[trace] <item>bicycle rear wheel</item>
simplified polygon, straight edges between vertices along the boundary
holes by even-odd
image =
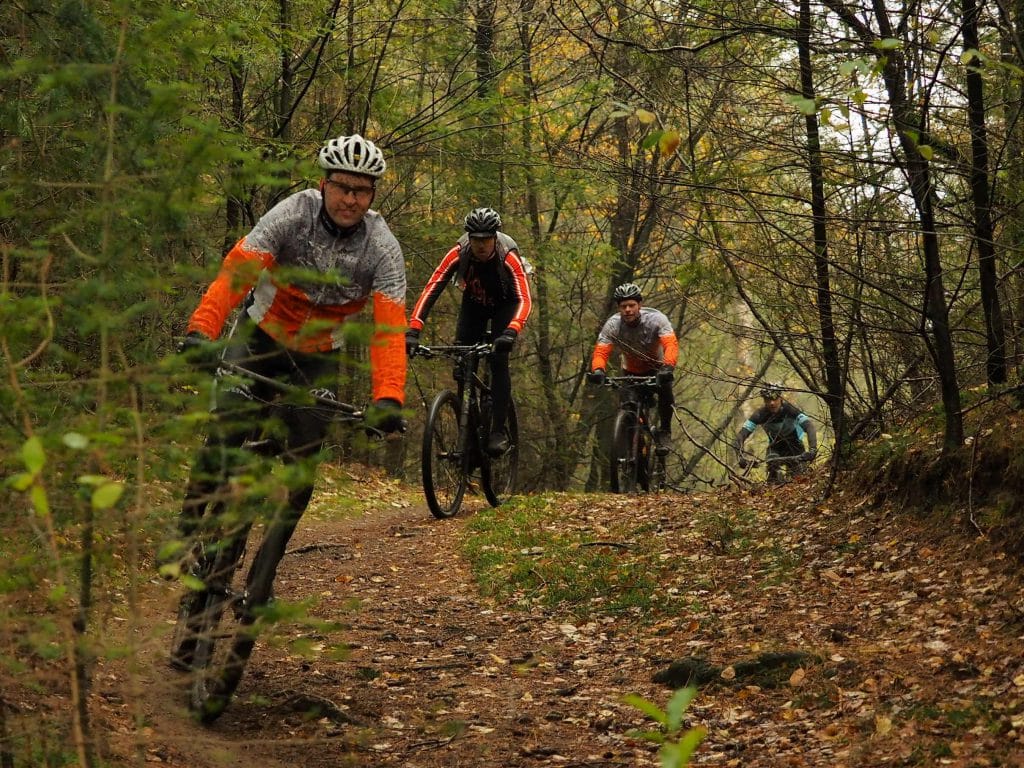
[[[421,459],[423,489],[431,514],[440,519],[448,518],[458,513],[467,487],[467,475],[464,456],[459,450],[459,399],[452,391],[444,390],[437,395],[430,408],[424,432]]]
[[[513,494],[517,478],[519,448],[518,422],[515,405],[510,399],[505,428],[510,447],[500,456],[492,457],[485,454],[481,469],[481,482],[485,496],[492,507],[497,507]],[[481,417],[485,424],[490,423],[490,413]]]
[[[610,485],[613,493],[635,493],[637,489],[638,465],[636,447],[637,427],[635,414],[626,410],[619,410],[615,418],[610,456]]]

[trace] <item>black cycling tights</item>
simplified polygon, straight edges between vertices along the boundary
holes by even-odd
[[[209,495],[226,483],[232,471],[245,457],[239,449],[246,440],[255,439],[264,431],[268,418],[276,416],[277,420],[269,425],[277,435],[284,435],[283,461],[291,465],[317,454],[322,450],[329,423],[310,410],[267,405],[282,393],[271,385],[256,381],[230,386],[219,378],[215,384],[214,417],[204,444],[196,455],[182,510],[181,526],[183,535],[190,535],[195,529]],[[225,352],[224,359],[257,374],[306,390],[324,387],[333,390],[339,364],[335,354],[302,354],[287,350],[250,322],[242,322],[232,335],[232,340]],[[315,465],[311,465],[303,476],[303,483],[289,491],[288,506],[296,523],[312,496]]]
[[[471,303],[464,301],[458,319],[455,343],[459,345],[469,345],[481,342],[489,328],[494,338],[506,329],[515,312],[516,304],[511,302],[493,309],[482,309]],[[510,351],[490,355],[492,407],[492,431],[498,431],[504,428],[511,396]]]

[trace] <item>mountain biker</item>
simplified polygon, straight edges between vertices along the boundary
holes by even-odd
[[[744,469],[752,463],[743,453],[743,444],[759,425],[766,431],[769,442],[766,454],[768,480],[773,483],[781,481],[780,472],[785,465],[794,474],[799,473],[816,458],[817,450],[816,428],[808,416],[798,407],[783,398],[781,383],[769,382],[762,387],[760,394],[763,399],[763,405],[752,413],[737,434],[734,446],[738,456],[737,464]],[[804,450],[803,437],[807,437],[807,451]]]
[[[456,329],[456,345],[469,345],[481,342],[489,328],[493,338],[493,351],[490,358],[492,389],[492,422],[486,448],[489,454],[499,456],[510,448],[505,424],[512,393],[509,360],[513,346],[531,312],[532,300],[527,277],[529,268],[515,241],[501,230],[502,223],[499,214],[491,208],[481,207],[471,211],[464,219],[464,234],[444,256],[425,285],[411,312],[406,338],[407,355],[411,356],[419,344],[419,337],[432,307],[451,279],[463,293]]]
[[[656,454],[666,456],[670,449],[674,398],[672,386],[678,355],[678,341],[670,321],[662,312],[642,305],[643,299],[641,290],[635,283],[627,282],[613,289],[613,298],[618,306],[618,312],[607,319],[599,334],[593,353],[587,380],[600,385],[606,378],[607,363],[613,348],[618,348],[623,358],[622,366],[624,374],[638,376],[656,375],[657,379],[658,405],[660,428],[655,432]],[[621,399],[623,403],[636,401],[640,394],[634,388],[628,387],[622,389]]]
[[[318,187],[294,193],[270,209],[229,252],[189,320],[181,352],[203,369],[215,369],[219,357],[264,377],[308,390],[315,388],[332,397],[342,343],[342,324],[368,304],[372,309],[374,329],[370,349],[372,403],[366,413],[366,424],[388,434],[401,429],[406,369],[402,332],[405,326],[405,270],[402,249],[380,214],[370,208],[375,196],[376,183],[387,167],[382,152],[370,141],[356,134],[329,139],[319,150],[318,163],[324,174]],[[181,534],[186,539],[194,532],[208,496],[226,481],[233,453],[260,428],[261,404],[273,399],[278,390],[256,380],[217,389],[213,428],[196,456],[182,511]],[[290,462],[317,455],[322,449],[328,423],[304,409],[289,409],[286,421],[288,435],[284,460]],[[306,484],[290,490],[288,502],[293,530],[314,492],[311,474]],[[212,341],[220,338],[229,314],[241,303],[242,311],[228,332],[229,340],[221,357]]]

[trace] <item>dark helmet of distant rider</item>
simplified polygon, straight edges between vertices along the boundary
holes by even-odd
[[[640,312],[643,299],[642,291],[636,283],[626,282],[616,287],[613,292],[613,299],[617,303],[620,316],[623,322],[630,326],[636,326],[640,321]]]

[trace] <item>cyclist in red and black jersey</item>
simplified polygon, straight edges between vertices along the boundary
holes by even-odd
[[[614,347],[622,354],[622,366],[624,374],[640,376],[656,375],[658,382],[658,406],[660,426],[655,435],[656,451],[659,455],[668,455],[670,448],[674,398],[672,387],[675,367],[678,359],[678,341],[670,321],[662,312],[642,305],[643,298],[641,290],[635,283],[625,283],[614,289],[613,296],[620,310],[606,321],[600,333],[593,352],[588,379],[591,383],[604,383],[609,358]],[[638,394],[625,387],[622,393],[622,401],[635,400]]]
[[[400,430],[406,371],[404,345],[406,277],[402,250],[381,215],[370,208],[375,196],[376,183],[387,167],[380,149],[358,134],[328,140],[319,151],[318,163],[325,174],[318,187],[295,193],[273,207],[229,252],[189,321],[181,352],[212,369],[221,356],[211,342],[221,336],[229,314],[241,303],[244,308],[230,330],[223,358],[266,378],[307,389],[321,389],[325,395],[333,394],[342,338],[342,324],[369,304],[372,308],[374,329],[370,347],[372,398],[366,423],[384,433]],[[217,390],[214,427],[196,461],[183,508],[182,533],[187,536],[208,495],[226,479],[231,453],[250,437],[262,416],[259,405],[275,398],[275,388],[258,380]],[[323,446],[328,423],[311,413],[295,408],[287,418],[286,462],[317,456]],[[307,485],[290,491],[289,504],[296,523],[313,495],[312,478]]]
[[[498,456],[509,448],[505,425],[511,394],[509,359],[513,346],[531,311],[532,301],[527,277],[528,267],[515,241],[501,230],[501,219],[497,212],[489,208],[476,208],[464,218],[465,233],[445,255],[427,282],[412,310],[406,337],[407,352],[411,355],[419,343],[420,333],[432,307],[449,282],[453,281],[463,293],[456,331],[456,344],[468,345],[480,342],[489,330],[493,337],[493,353],[490,357],[492,380],[492,426],[487,445],[488,453]]]

